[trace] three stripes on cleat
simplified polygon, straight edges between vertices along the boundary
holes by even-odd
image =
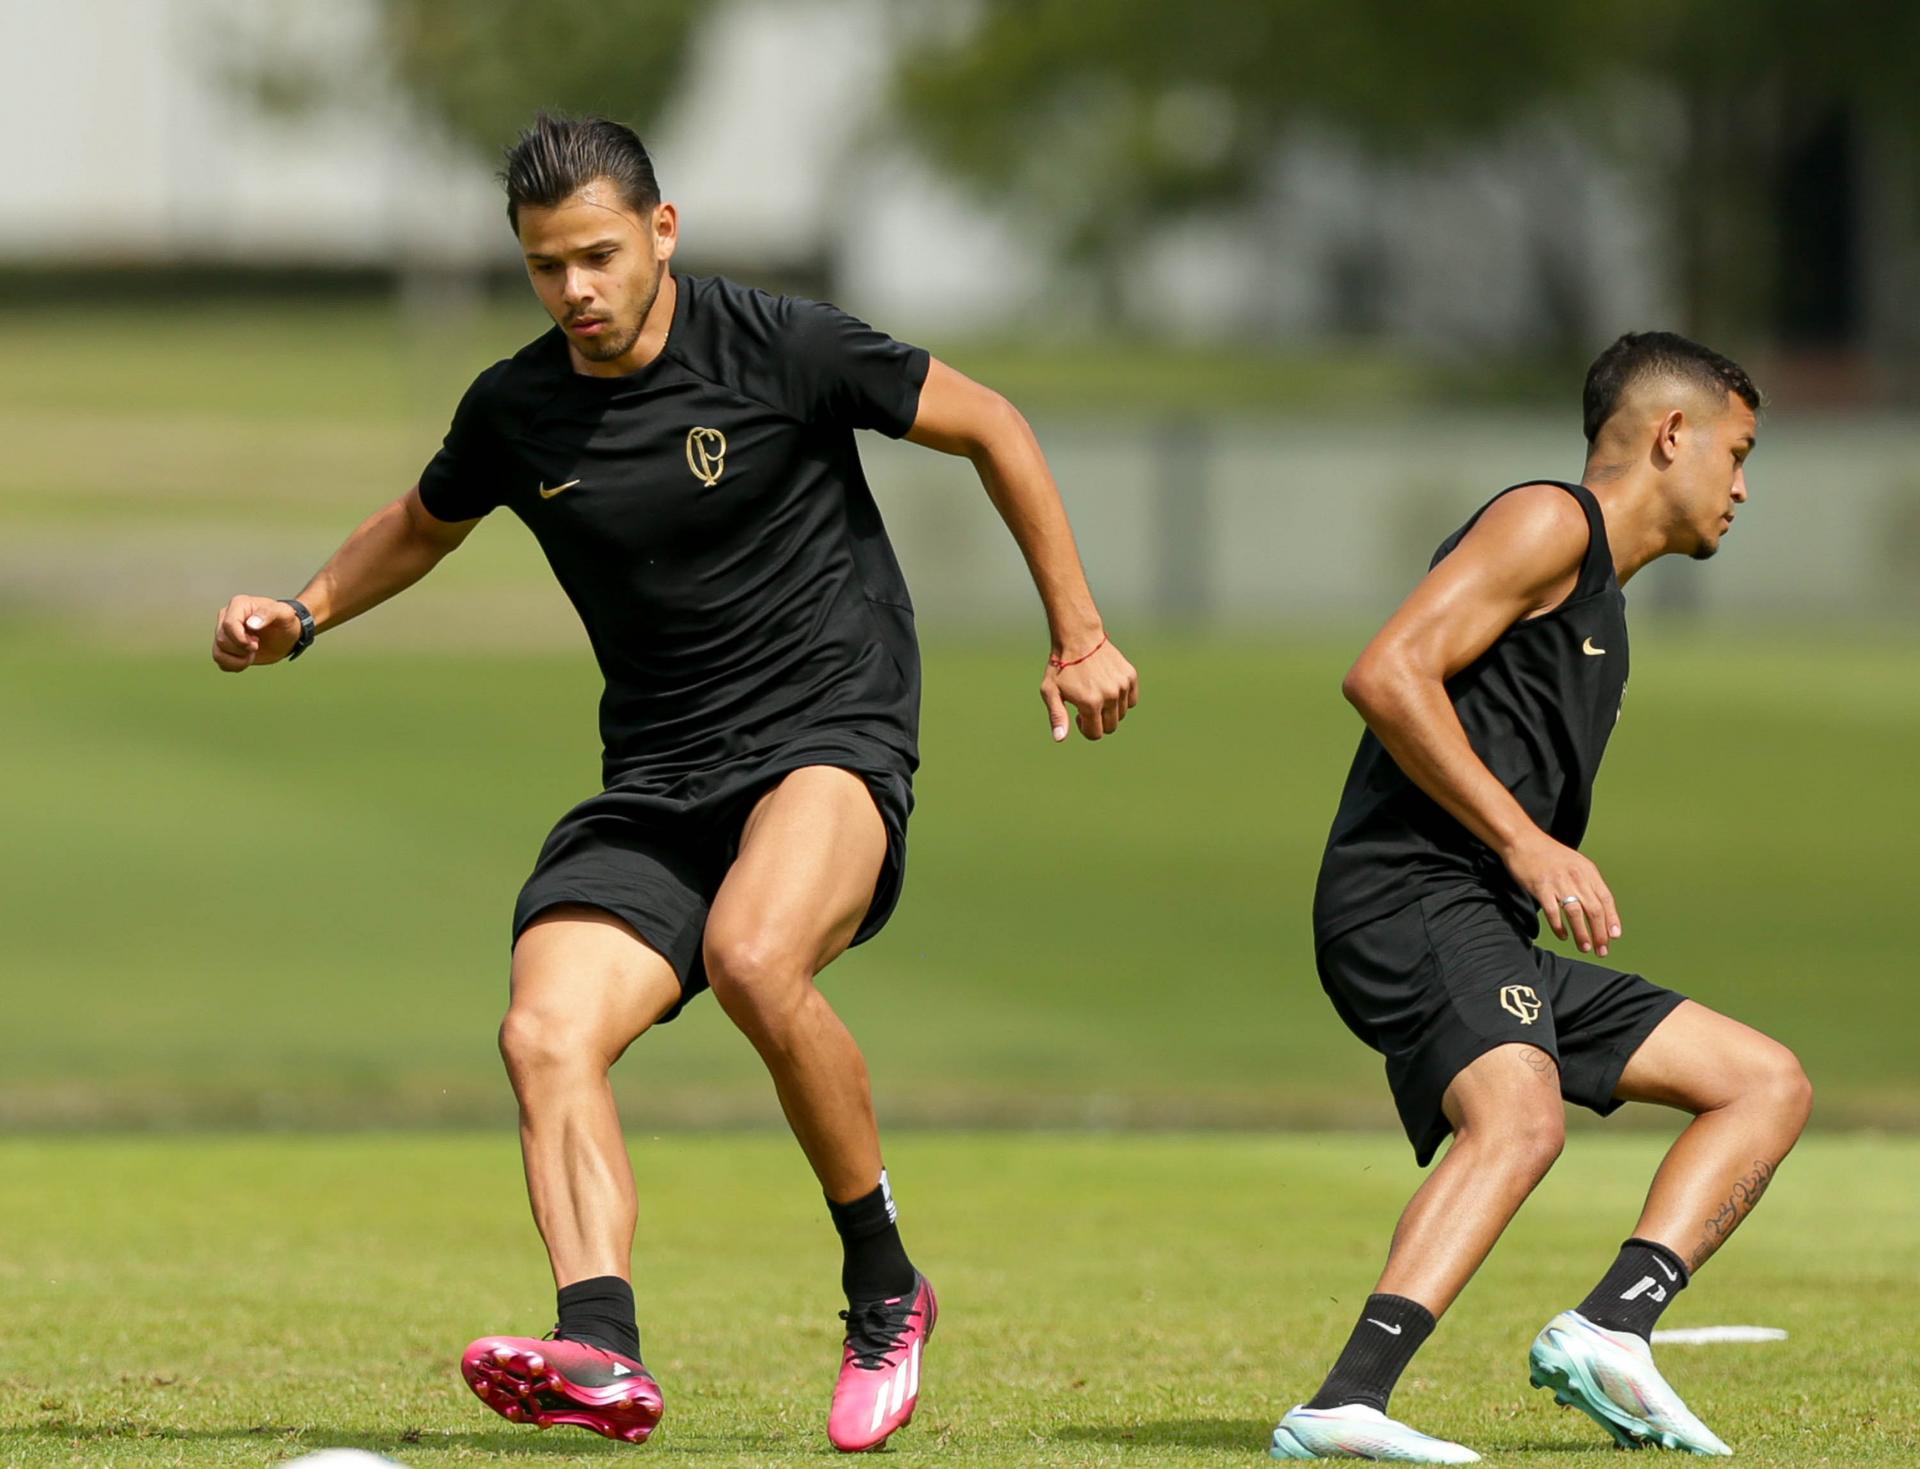
[[[907,1360],[895,1369],[890,1390],[885,1388],[876,1393],[869,1430],[875,1433],[889,1413],[898,1412],[904,1403],[916,1397],[919,1384],[921,1341],[917,1338],[912,1344]]]

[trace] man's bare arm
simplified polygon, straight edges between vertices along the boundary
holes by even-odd
[[[463,542],[478,521],[446,522],[434,518],[421,503],[417,486],[369,517],[355,530],[298,595],[321,630],[343,623],[414,584]],[[232,672],[281,660],[293,649],[299,634],[298,618],[284,602],[264,596],[235,596],[218,615],[212,657],[221,670]]]
[[[1362,653],[1343,681],[1343,692],[1406,775],[1502,858],[1517,882],[1540,904],[1556,934],[1604,955],[1621,930],[1613,897],[1593,862],[1543,833],[1474,751],[1444,686],[1515,623],[1556,605],[1572,591],[1588,541],[1588,528],[1580,506],[1556,486],[1534,486],[1510,492],[1492,505],[1460,543],[1417,587]],[[1580,901],[1569,909],[1559,901],[1569,895]]]
[[[1091,740],[1112,733],[1138,698],[1138,675],[1106,637],[1058,490],[1032,429],[1011,402],[937,360],[931,362],[909,441],[971,460],[990,498],[1021,549],[1043,603],[1050,628],[1053,658],[1041,687],[1056,742],[1067,737],[1066,702],[1076,706],[1081,733]]]

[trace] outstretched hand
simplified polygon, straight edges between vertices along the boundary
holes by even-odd
[[[298,616],[287,603],[271,598],[243,595],[233,597],[218,616],[212,651],[213,662],[224,671],[235,672],[285,659],[297,643],[301,631]]]
[[[1137,705],[1139,680],[1136,670],[1111,642],[1104,641],[1090,654],[1076,658],[1071,650],[1050,660],[1040,691],[1049,715],[1054,742],[1066,740],[1070,721],[1066,706],[1074,706],[1080,731],[1087,740],[1097,740],[1115,731],[1128,710]]]

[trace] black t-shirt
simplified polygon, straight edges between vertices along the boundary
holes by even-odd
[[[1596,774],[1620,710],[1629,672],[1625,598],[1617,580],[1600,506],[1585,486],[1552,481],[1525,482],[1558,484],[1580,503],[1589,524],[1589,543],[1575,587],[1566,600],[1545,614],[1512,624],[1478,659],[1447,682],[1447,691],[1474,750],[1538,826],[1558,841],[1576,849],[1586,830]],[[1500,858],[1406,776],[1370,729],[1360,741],[1330,834],[1314,898],[1316,945],[1440,889],[1469,881],[1489,889],[1530,930],[1537,932],[1535,901],[1515,884]],[[1451,553],[1488,507],[1484,507],[1435,551],[1432,566]]]
[[[469,520],[504,505],[528,525],[582,619],[606,682],[600,710],[605,782],[668,781],[805,744],[854,739],[910,773],[917,763],[918,657],[909,596],[855,451],[855,428],[903,436],[913,423],[930,358],[826,304],[771,295],[726,281],[682,276],[664,351],[636,373],[609,379],[576,373],[558,327],[480,375],[460,403],[444,445],[420,477],[420,496],[429,513],[448,521]]]

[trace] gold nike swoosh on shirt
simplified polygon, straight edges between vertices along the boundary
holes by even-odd
[[[1590,636],[1583,640],[1581,651],[1588,656],[1604,656],[1607,649],[1595,647]]]
[[[542,498],[551,498],[581,483],[580,479],[577,478],[549,489],[543,483],[539,487],[539,493]]]

